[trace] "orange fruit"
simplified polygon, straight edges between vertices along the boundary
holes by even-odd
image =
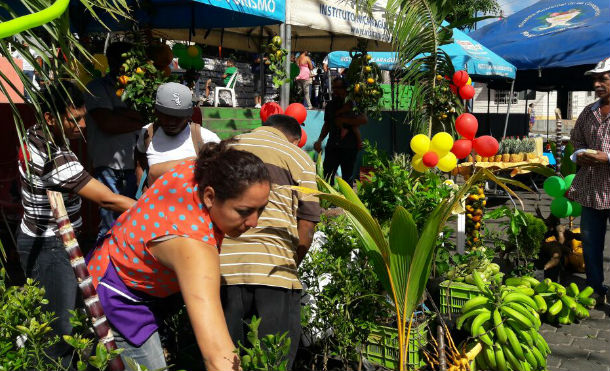
[[[124,90],[122,87],[121,89],[117,89],[116,91],[116,95],[119,97],[121,97],[123,95],[124,91]]]
[[[136,73],[139,75],[144,75],[145,71],[142,68],[138,67],[136,69]]]
[[[358,83],[354,85],[354,91],[355,93],[359,93],[361,89],[360,83],[359,85]]]
[[[372,71],[372,67],[371,66],[367,66],[364,68],[366,72],[370,72]]]
[[[129,81],[129,77],[126,75],[121,75],[118,80],[121,85],[126,86]]]
[[[374,84],[375,82],[376,81],[372,78],[368,78],[367,81],[368,84]]]

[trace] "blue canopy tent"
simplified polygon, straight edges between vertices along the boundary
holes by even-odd
[[[516,74],[516,68],[511,64],[460,30],[453,29],[453,43],[441,46],[441,49],[448,54],[456,70],[462,69],[466,69],[475,81],[484,81],[495,78],[514,79]],[[372,57],[372,61],[377,63],[382,70],[393,70],[396,66],[397,54],[394,52],[369,52]],[[351,62],[350,52],[342,51],[328,53],[329,68],[347,68]]]
[[[471,36],[516,66],[518,70],[516,84],[518,91],[528,87],[540,90],[564,89],[577,90],[590,90],[590,84],[581,74],[599,61],[610,56],[610,2],[606,0],[597,0],[566,2],[561,0],[543,0],[504,19],[493,23],[471,33]]]

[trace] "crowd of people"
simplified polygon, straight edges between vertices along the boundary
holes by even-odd
[[[47,83],[42,89],[44,121],[29,128],[24,143],[26,150],[20,161],[21,184],[24,215],[18,233],[17,246],[23,271],[45,288],[50,309],[59,317],[51,326],[58,336],[72,334],[69,311],[76,307],[78,285],[52,215],[47,190],[61,192],[73,227],[77,232],[83,223],[80,213],[82,197],[99,205],[100,222],[96,245],[89,251],[86,261],[101,303],[124,357],[130,357],[149,369],[166,367],[159,331],[161,317],[159,310],[170,297],[181,294],[208,371],[239,369],[239,360],[234,351],[238,342],[246,343],[246,323],[254,314],[262,318],[259,330],[261,335],[288,332],[291,339],[289,366],[294,361],[300,337],[300,285],[297,269],[309,248],[321,210],[317,200],[292,190],[290,186],[316,187],[315,164],[297,144],[301,138],[301,126],[292,116],[272,115],[260,127],[230,140],[221,141],[217,135],[192,121],[194,109],[191,90],[183,84],[170,82],[158,87],[155,98],[155,122],[143,122],[143,116],[126,105],[113,91],[126,50],[132,45],[118,41],[107,48],[109,74],[89,82],[86,94],[69,81]],[[344,83],[338,78],[334,83],[334,103],[327,106],[324,127],[315,148],[330,133],[325,171],[333,175],[339,166],[350,175],[357,149],[357,127],[367,121],[365,117],[351,114]],[[83,163],[70,149],[68,141],[84,137],[85,127],[92,173],[87,172]],[[47,351],[49,356],[69,362],[70,348],[62,342]],[[236,71],[225,70],[225,79]]]

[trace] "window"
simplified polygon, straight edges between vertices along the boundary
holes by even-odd
[[[495,90],[495,92],[494,101],[496,105],[507,104],[509,103],[510,95],[510,91],[508,90]],[[513,91],[512,104],[514,104],[518,103],[518,93]]]

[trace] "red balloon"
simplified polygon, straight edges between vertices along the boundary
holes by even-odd
[[[281,107],[278,103],[274,102],[267,102],[261,107],[260,112],[260,117],[262,121],[262,122],[266,122],[267,118],[272,115],[277,114],[282,114],[284,113]]]
[[[303,124],[305,122],[307,115],[307,111],[303,104],[299,103],[291,103],[287,108],[285,112],[285,114],[291,116],[295,118],[299,124]]]
[[[478,129],[478,122],[475,116],[469,113],[464,113],[457,117],[455,124],[456,130],[462,137],[472,140],[475,136]]]
[[[297,144],[299,148],[303,148],[307,142],[307,135],[306,131],[302,128],[301,129],[301,138],[298,144]]]
[[[422,162],[426,167],[431,168],[437,165],[439,158],[437,154],[434,152],[430,151],[426,153],[425,153],[422,158]]]
[[[480,155],[484,157],[488,157],[496,155],[499,148],[499,143],[494,137],[490,136],[483,136],[476,138],[473,142],[473,146],[476,152]]]
[[[455,85],[451,83],[449,86],[451,91],[452,91],[452,93],[457,95],[458,91],[457,89],[458,89]]]
[[[463,159],[465,158],[471,153],[472,149],[472,141],[468,139],[460,139],[456,141],[455,141],[451,151],[458,159]]]
[[[473,98],[475,94],[474,86],[470,85],[465,85],[459,88],[459,96],[463,99],[468,100]]]
[[[455,72],[453,76],[453,82],[456,86],[460,88],[465,85],[467,84],[469,77],[468,73],[464,70],[460,70],[460,71]]]

